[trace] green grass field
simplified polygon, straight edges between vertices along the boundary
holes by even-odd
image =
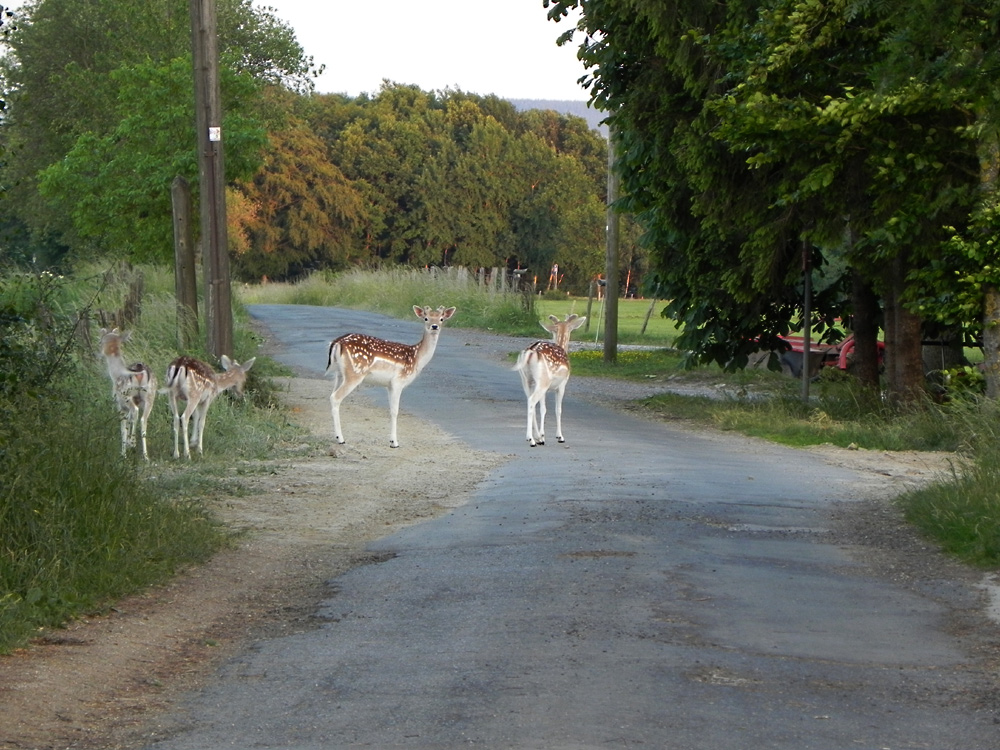
[[[618,303],[618,343],[633,344],[646,344],[653,346],[672,347],[678,334],[677,326],[673,320],[660,316],[667,303],[661,300],[656,302],[646,299],[620,299]],[[561,318],[571,313],[588,316],[588,323],[573,336],[577,340],[603,341],[606,312],[604,303],[595,299],[590,301],[586,298],[569,298],[563,300],[540,299],[535,302],[535,309],[541,319],[551,314]]]

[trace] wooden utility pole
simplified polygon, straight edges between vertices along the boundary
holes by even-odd
[[[617,359],[618,294],[619,217],[613,206],[618,197],[619,181],[615,168],[616,150],[614,127],[609,130],[608,151],[606,261],[605,276],[606,280],[605,297],[605,320],[603,358],[606,363],[615,363]]]
[[[804,402],[808,402],[809,398],[812,356],[811,349],[811,272],[810,251],[808,242],[803,238],[802,243],[803,300],[803,356],[801,378],[801,397]]]
[[[222,136],[222,115],[217,35],[216,0],[190,0],[195,91],[196,121],[199,154],[201,243],[203,258],[208,351],[216,357],[233,354],[233,325],[226,217],[224,154]]]

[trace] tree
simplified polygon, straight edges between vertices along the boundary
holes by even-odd
[[[198,171],[194,129],[194,105],[190,60],[179,58],[164,67],[142,64],[118,69],[111,75],[122,96],[114,113],[122,120],[104,136],[86,133],[79,136],[64,158],[40,172],[39,193],[70,220],[79,254],[88,246],[98,252],[113,250],[135,260],[168,262],[173,258],[170,183],[179,175],[196,184]],[[265,141],[263,125],[251,115],[233,106],[227,110],[223,126],[227,136],[227,165],[232,176],[247,178],[256,170]],[[229,72],[224,81],[231,101],[249,103],[258,86],[246,76],[240,77]]]
[[[251,207],[237,224],[237,236],[245,237],[244,246],[234,253],[237,272],[246,279],[258,279],[264,276],[277,280],[293,278],[315,268],[338,268],[349,264],[355,251],[353,240],[356,227],[364,220],[365,208],[361,197],[336,166],[329,162],[325,146],[303,120],[290,116],[285,126],[272,133],[263,165],[251,179],[238,184],[237,190],[242,198],[238,205]]]
[[[357,187],[369,207],[367,223],[362,228],[364,246],[371,257],[381,261],[409,263],[412,253],[420,250],[423,223],[422,196],[419,186],[424,167],[444,140],[440,124],[437,131],[425,115],[434,105],[434,97],[413,86],[384,86],[379,95],[364,109],[364,113],[346,126],[331,145],[331,158]]]
[[[551,113],[517,113],[508,103],[458,92],[428,94],[412,87],[387,84],[373,101],[359,99],[349,104],[338,98],[310,108],[312,128],[329,139],[331,158],[360,192],[369,208],[363,241],[375,259],[419,265],[458,264],[474,267],[529,265],[539,271],[558,259],[582,285],[596,269],[593,251],[601,247],[603,233],[602,184],[593,173],[593,155],[607,148],[600,136],[580,127],[576,120]],[[327,111],[339,125],[339,130],[327,123]]]
[[[4,130],[11,146],[11,156],[4,167],[4,176],[16,198],[16,217],[39,234],[61,238],[78,250],[96,242],[78,236],[64,206],[50,206],[37,193],[38,175],[77,148],[93,149],[121,127],[130,108],[123,96],[137,93],[137,89],[120,90],[131,81],[130,75],[113,76],[115,70],[168,70],[177,60],[190,59],[190,19],[186,0],[152,0],[138,7],[123,0],[92,0],[84,6],[65,0],[33,0],[22,8],[23,17],[9,37],[9,51],[0,64],[0,73],[9,107]],[[252,80],[259,86],[276,80],[306,86],[311,62],[303,53],[290,29],[265,10],[254,8],[250,0],[223,0],[219,4],[220,54],[233,80]],[[256,96],[257,88],[231,87],[226,109],[245,109],[249,102],[234,102],[232,95]],[[166,102],[169,112],[174,112],[177,102]],[[151,133],[160,130],[150,119]],[[191,144],[190,138],[177,143]]]
[[[917,313],[922,271],[938,257],[949,226],[967,226],[980,189],[975,146],[969,148],[969,117],[995,88],[973,51],[995,23],[995,3],[933,3],[779,0],[763,3],[652,2],[648,0],[597,0],[588,3],[550,2],[550,17],[559,18],[571,6],[583,5],[585,38],[580,55],[595,67],[590,90],[622,135],[624,203],[638,210],[657,249],[661,279],[674,301],[670,309],[687,325],[683,338],[697,357],[738,365],[747,347],[770,346],[773,332],[792,320],[799,250],[804,242],[816,267],[846,259],[857,311],[873,309],[865,298],[873,288],[883,297],[888,342],[890,391],[907,400],[920,390],[921,319]],[[842,305],[836,292],[818,302],[821,317],[832,317]]]

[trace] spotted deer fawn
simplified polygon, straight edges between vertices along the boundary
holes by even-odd
[[[135,447],[138,433],[143,458],[148,460],[147,441],[147,423],[155,398],[157,381],[150,368],[142,363],[126,364],[122,355],[122,345],[130,340],[131,332],[122,333],[116,328],[111,330],[100,328],[100,352],[105,359],[112,384],[112,396],[120,413],[121,425],[122,456],[126,455],[129,447]]]
[[[556,420],[556,437],[558,442],[564,442],[561,423],[562,403],[565,390],[570,374],[570,364],[567,356],[571,333],[586,321],[586,317],[579,317],[575,314],[569,314],[563,322],[553,315],[549,315],[550,323],[541,326],[553,334],[552,342],[537,341],[520,353],[515,369],[520,375],[524,392],[527,398],[527,440],[530,446],[544,445],[544,425],[546,413],[546,394],[551,390],[555,391],[554,401]]]
[[[241,365],[223,354],[221,362],[224,371],[220,374],[207,364],[195,358],[184,356],[176,358],[168,367],[164,392],[169,396],[173,418],[174,458],[179,458],[179,436],[183,431],[184,457],[190,459],[192,447],[196,448],[199,454],[203,454],[203,436],[207,412],[217,395],[234,387],[238,394],[242,396],[247,373],[255,362],[254,358]],[[186,401],[184,411],[180,411],[179,401]],[[194,420],[189,437],[189,423],[193,414]]]
[[[424,333],[419,343],[411,345],[388,341],[363,334],[353,333],[341,336],[329,343],[327,373],[335,372],[336,384],[330,398],[335,442],[345,444],[340,419],[340,406],[344,399],[363,382],[386,386],[388,390],[390,417],[390,448],[400,447],[397,437],[397,420],[401,393],[404,388],[414,381],[431,359],[436,348],[442,324],[454,315],[456,307],[432,309],[428,307],[413,306],[413,313],[424,322]]]

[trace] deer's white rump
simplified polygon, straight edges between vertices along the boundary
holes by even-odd
[[[514,368],[520,375],[523,389],[527,399],[527,440],[530,446],[544,445],[545,439],[546,394],[552,389],[555,393],[556,437],[558,442],[564,442],[561,420],[563,395],[570,376],[570,364],[567,356],[571,332],[582,325],[587,317],[579,317],[575,314],[569,314],[563,322],[553,315],[549,315],[550,323],[542,323],[542,327],[551,332],[554,339],[550,342],[537,341],[522,351]]]
[[[224,372],[218,373],[206,363],[188,356],[177,357],[168,367],[165,391],[169,397],[173,420],[174,444],[173,457],[179,458],[179,433],[183,431],[184,457],[191,459],[191,447],[195,447],[199,454],[203,454],[203,434],[208,409],[219,394],[233,387],[242,396],[247,373],[255,362],[255,357],[241,365],[223,354],[221,361]],[[185,407],[181,413],[179,401],[186,401]],[[194,420],[189,433],[189,423],[193,414]]]
[[[147,429],[148,417],[152,410],[156,392],[157,381],[150,368],[141,362],[126,366],[122,353],[122,345],[130,340],[131,332],[121,332],[116,328],[109,330],[100,328],[100,352],[105,359],[112,384],[112,396],[120,413],[121,427],[122,455],[127,454],[127,448],[136,446],[137,432],[140,440],[143,458],[148,460],[147,443]]]
[[[335,386],[330,398],[335,441],[341,444],[346,443],[341,426],[340,403],[363,382],[388,387],[390,415],[390,448],[400,447],[397,437],[397,421],[401,391],[417,377],[433,356],[442,324],[454,315],[456,307],[432,309],[428,307],[413,306],[413,313],[424,322],[424,335],[416,345],[410,345],[389,341],[358,333],[346,334],[333,340],[328,347],[327,373],[333,372],[336,377]]]

